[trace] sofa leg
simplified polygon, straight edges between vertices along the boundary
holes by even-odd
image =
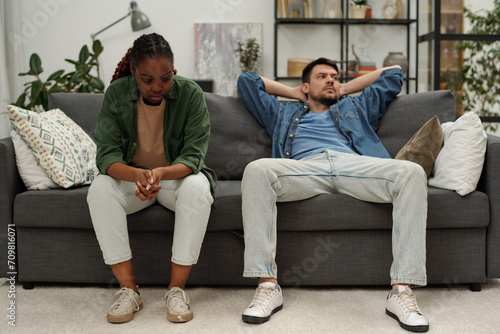
[[[478,292],[481,291],[481,284],[479,283],[472,283],[468,286],[470,286],[470,290],[474,292]]]
[[[34,282],[23,282],[23,289],[28,290],[34,289]]]

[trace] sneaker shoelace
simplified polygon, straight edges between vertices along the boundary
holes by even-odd
[[[170,308],[174,309],[178,306],[180,306],[184,308],[188,308],[189,300],[188,296],[187,295],[184,290],[180,289],[177,289],[166,295],[164,299],[168,307],[173,306]]]
[[[406,311],[410,313],[416,313],[420,315],[421,315],[420,309],[418,307],[416,300],[415,295],[406,291],[404,291],[399,294],[399,298],[398,298],[400,303],[404,309]]]
[[[111,310],[117,309],[124,306],[126,307],[127,302],[131,302],[133,306],[135,311],[139,311],[140,307],[137,301],[134,297],[131,292],[129,292],[127,288],[124,287],[119,290],[115,295],[120,295],[119,299],[112,305]]]
[[[258,286],[258,287],[253,300],[250,306],[251,307],[260,306],[264,306],[271,298],[275,289],[273,288],[266,288]]]

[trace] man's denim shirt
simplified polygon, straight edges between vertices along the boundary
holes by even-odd
[[[349,139],[353,151],[363,155],[384,158],[391,158],[389,154],[376,134],[380,119],[384,114],[389,104],[401,90],[403,79],[403,74],[400,68],[386,70],[369,87],[364,89],[359,96],[344,98],[330,107],[329,111],[339,131]],[[265,92],[265,84],[260,77],[252,72],[246,72],[238,77],[238,90],[242,100],[252,115],[266,131],[272,140],[272,158],[291,158],[292,143],[301,117],[309,111],[309,102],[291,102],[281,103],[273,96]]]

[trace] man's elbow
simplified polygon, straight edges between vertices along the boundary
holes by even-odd
[[[386,67],[386,69],[390,69],[397,68],[402,70],[402,67],[399,65],[394,65]]]

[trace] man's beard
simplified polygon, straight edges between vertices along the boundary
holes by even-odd
[[[338,102],[338,98],[336,97],[320,97],[317,101],[322,104],[329,107],[334,104]]]
[[[310,98],[324,105],[325,106],[329,107],[334,104],[338,102],[338,97],[335,95],[334,97],[330,96],[321,95],[317,96],[314,96],[311,94]]]

